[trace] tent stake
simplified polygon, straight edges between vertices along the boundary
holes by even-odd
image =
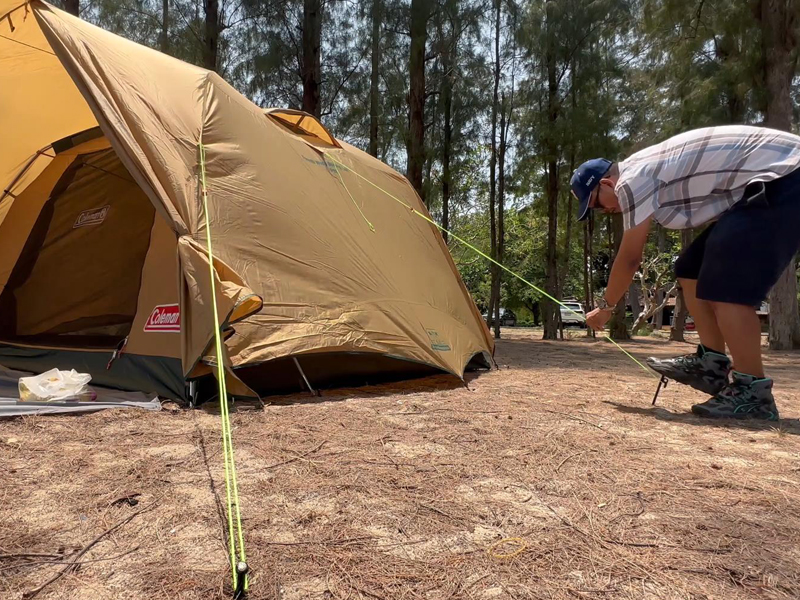
[[[320,396],[320,393],[313,388],[310,383],[299,363],[298,359],[293,355],[292,358],[306,385],[311,394],[316,396]]]
[[[242,561],[239,561],[236,566],[237,578],[237,584],[234,591],[233,600],[243,600],[247,597],[246,590],[246,585],[249,568],[246,562]]]
[[[659,394],[662,388],[666,389],[668,381],[666,376],[662,376],[659,382],[654,396],[652,401],[652,405],[655,405]]]

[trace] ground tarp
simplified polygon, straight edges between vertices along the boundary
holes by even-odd
[[[91,386],[91,390],[97,394],[97,399],[92,401],[34,402],[19,402],[18,380],[22,377],[30,376],[30,373],[10,370],[0,366],[0,418],[32,415],[94,412],[105,409],[134,408],[156,411],[161,410],[161,405],[157,397],[149,396],[139,392],[127,392],[95,386]]]

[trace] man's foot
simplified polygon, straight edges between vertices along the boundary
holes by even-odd
[[[779,420],[779,413],[772,394],[773,383],[771,379],[758,379],[749,375],[734,372],[730,383],[720,392],[705,402],[692,406],[692,412],[700,417],[717,418],[756,419],[775,421]]]
[[[731,366],[731,361],[726,355],[706,350],[703,346],[699,345],[696,353],[668,359],[648,358],[647,362],[648,366],[658,373],[668,378],[687,385],[711,395],[717,394],[726,386]]]

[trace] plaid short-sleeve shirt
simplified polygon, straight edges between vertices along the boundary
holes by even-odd
[[[626,229],[635,227],[651,217],[666,228],[683,229],[696,227],[714,220],[740,200],[748,183],[774,180],[800,167],[800,137],[787,132],[751,126],[720,126],[689,131],[638,152],[619,164],[619,177],[616,187]]]

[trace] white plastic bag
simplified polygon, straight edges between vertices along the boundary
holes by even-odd
[[[39,375],[19,379],[19,392],[21,401],[31,401],[42,402],[72,400],[93,400],[96,395],[88,389],[88,384],[91,380],[91,375],[78,372],[74,370],[66,371],[61,371],[56,368]]]

